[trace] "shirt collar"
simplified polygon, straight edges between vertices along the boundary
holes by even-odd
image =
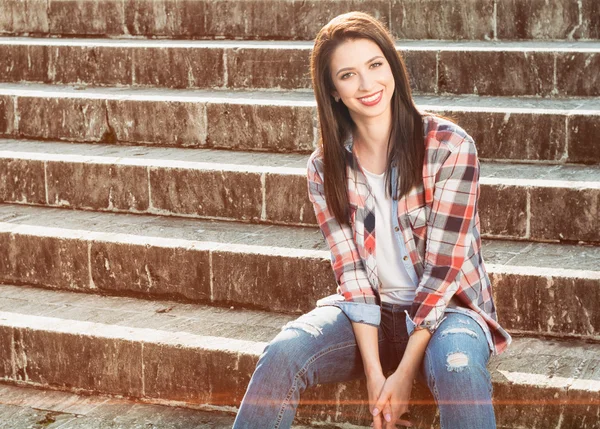
[[[352,153],[353,141],[353,136],[351,131],[348,136],[346,138],[344,142],[344,146],[348,152]]]

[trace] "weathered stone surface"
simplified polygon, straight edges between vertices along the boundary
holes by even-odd
[[[444,93],[490,95],[548,95],[552,93],[553,87],[554,54],[550,52],[474,51],[440,51],[439,56],[439,74],[438,78],[439,92]]]
[[[354,10],[360,10],[371,14],[382,21],[387,26],[389,9],[387,0],[347,0],[329,1],[324,8],[322,0],[299,1],[245,0],[215,1],[181,0],[177,1],[127,0],[125,4],[127,30],[133,35],[195,38],[238,39],[261,39],[312,40],[323,25],[337,15]],[[268,15],[270,20],[263,19]]]
[[[241,220],[257,220],[261,218],[262,198],[260,175],[251,173],[224,171],[199,170],[174,168],[166,169],[150,167],[151,199],[152,208],[178,214],[189,214],[220,218],[233,218]]]
[[[359,11],[367,13],[373,16],[381,22],[384,27],[389,28],[389,12],[388,1],[383,0],[345,0],[330,2],[324,7],[323,0],[294,0],[292,4],[293,10],[293,17],[294,39],[313,40],[316,36],[321,28],[332,19],[338,15],[352,11]],[[290,24],[289,19],[289,15],[282,14],[281,27],[285,28],[287,23],[288,29]],[[267,26],[263,15],[256,15],[257,21],[261,22],[261,26]],[[267,9],[264,11],[268,14],[268,8],[272,3],[268,1],[263,1]]]
[[[0,77],[9,82],[31,81],[66,84],[91,84],[97,86],[116,86],[133,85],[169,88],[297,90],[304,93],[312,88],[309,70],[309,60],[312,46],[306,42],[241,42],[237,43],[216,41],[188,42],[126,41],[113,40],[100,43],[95,41],[86,46],[61,44],[51,41],[44,45],[32,46],[4,43],[0,47],[6,55],[0,57]],[[438,42],[400,41],[399,51],[405,58],[412,85],[416,92],[513,96],[552,96],[556,95],[597,96],[600,86],[595,70],[598,66],[600,55],[592,46],[588,52],[578,52],[572,45],[547,43],[536,51],[529,46],[510,45],[501,50],[490,44],[464,43],[462,51]]]
[[[0,81],[5,82],[18,82],[22,81],[35,82],[48,82],[48,77],[49,53],[47,47],[36,45],[28,45],[16,44],[12,45],[0,44]]]
[[[568,162],[581,163],[600,164],[600,145],[597,140],[600,133],[600,115],[575,115],[569,116],[568,122],[568,140],[569,144],[568,157]]]
[[[0,202],[10,202],[34,204],[47,204],[45,189],[44,163],[40,161],[27,160],[4,158],[0,158]]]
[[[135,212],[143,212],[148,210],[149,204],[149,186],[147,169],[143,167],[121,165],[117,164],[103,164],[79,162],[47,162],[47,171],[48,203],[53,205],[100,210],[111,210]]]
[[[19,96],[17,111],[21,119],[18,125],[18,137],[31,138],[58,139],[76,141],[100,141],[106,135],[111,134],[106,119],[106,111],[103,100],[95,99],[85,99],[63,98]]]
[[[48,0],[47,10],[49,25],[49,32],[53,34],[78,35],[122,35],[124,31],[124,9],[123,1],[113,0],[96,0],[92,1],[78,0]]]
[[[15,119],[14,110],[14,104],[12,96],[4,96],[0,95],[0,135],[14,135],[15,131],[14,126]]]
[[[37,422],[44,421],[45,429],[109,429],[117,426],[123,429],[140,429],[146,425],[160,425],[161,429],[182,429],[186,428],[203,429],[231,429],[235,418],[235,413],[224,411],[201,411],[196,409],[177,406],[170,407],[159,404],[145,403],[129,398],[109,398],[105,395],[74,393],[17,386],[3,383],[0,387],[0,394],[4,400],[0,407],[0,419],[7,428],[31,428],[41,425]],[[293,425],[291,429],[310,429],[310,427]]]
[[[312,152],[314,139],[313,116],[315,115],[314,108],[298,106],[281,106],[248,104],[210,103],[206,105],[208,122],[207,141],[208,147],[245,150],[267,150],[271,152]]]
[[[555,276],[548,277],[495,273],[491,273],[490,277],[494,287],[497,312],[501,315],[503,327],[509,331],[516,330],[537,333],[571,334],[595,336],[600,330],[600,313],[596,309],[596,304],[600,298],[600,290],[597,280],[574,278],[567,278]]]
[[[163,303],[175,317],[192,317],[195,323],[183,328],[178,324],[168,323],[162,328],[142,329],[127,322],[117,325],[105,322],[115,311],[115,300],[111,297],[86,296],[73,306],[64,306],[48,319],[38,317],[41,306],[35,307],[25,315],[3,311],[3,326],[15,326],[14,338],[17,375],[29,382],[41,382],[70,390],[81,389],[162,400],[179,400],[191,403],[238,407],[260,355],[287,321],[292,321],[297,316],[242,310],[220,310],[206,306],[191,306],[168,302]],[[499,427],[515,427],[519,424],[538,429],[544,428],[561,418],[580,423],[579,427],[598,429],[597,420],[582,416],[595,416],[598,410],[596,385],[599,378],[598,345],[574,339],[565,341],[515,337],[507,351],[500,356],[492,356],[487,366],[492,378],[494,404],[498,409]],[[321,380],[322,384],[310,387],[302,394],[297,415],[297,421],[322,421],[369,425],[364,371],[358,362],[355,374],[338,383]],[[425,384],[419,381],[414,387],[412,408],[418,427],[430,427],[439,421],[432,395]],[[146,301],[123,297],[117,306],[120,312],[134,311],[142,318],[163,319],[168,316]],[[20,293],[20,299],[43,303],[43,291]],[[94,309],[83,322],[80,315],[73,316],[73,307]],[[40,365],[42,351],[50,351],[60,362],[44,360]],[[1,287],[2,296],[16,294],[18,287]],[[58,375],[68,364],[75,373],[59,379]],[[358,349],[349,350],[349,358],[360,360]],[[586,407],[572,409],[567,406],[575,400]],[[114,380],[124,370],[128,376]],[[543,415],[536,413],[540,406],[545,407]]]
[[[306,49],[280,48],[259,50],[246,48],[226,49],[228,75],[227,76],[227,87],[236,89],[259,88],[282,89],[308,89],[312,87],[310,76],[310,50]]]
[[[124,22],[128,33],[132,35],[140,35],[153,37],[158,36],[187,36],[192,29],[192,34],[197,31],[203,32],[204,28],[205,14],[205,7],[203,1],[196,1],[148,0],[124,0]],[[183,21],[194,25],[190,28],[182,27]]]
[[[251,374],[256,364],[254,359],[247,357],[241,359],[241,354],[233,353],[222,350],[203,350],[196,348],[164,346],[157,344],[147,344],[144,348],[145,376],[145,392],[149,397],[198,403],[210,403],[221,406],[226,405],[233,406],[241,401]],[[184,361],[188,365],[181,365]]]
[[[507,398],[500,404],[497,417],[506,423],[507,427],[516,427],[527,419],[531,419],[530,427],[542,428],[554,426],[557,421],[567,421],[574,424],[566,427],[598,428],[598,419],[585,419],[581,413],[590,410],[598,410],[597,393],[598,368],[599,362],[592,349],[596,346],[578,341],[542,340],[524,338],[516,342],[503,357],[492,359],[491,365],[488,365],[494,381],[503,381],[494,385],[494,396]],[[573,347],[574,343],[578,345],[577,351]],[[573,365],[574,361],[581,364]],[[593,396],[588,396],[591,391]]]
[[[232,0],[222,1],[200,0],[102,0],[93,2],[80,0],[7,0],[0,5],[0,33],[17,34],[25,33],[40,34],[99,36],[136,36],[170,38],[216,39],[313,40],[322,26],[337,15],[356,10],[368,13],[376,17],[399,39],[489,40],[494,39],[598,39],[600,30],[598,2],[591,0],[547,2],[543,0],[507,0],[494,4],[480,0],[468,0],[450,3],[440,0],[421,2],[417,0]]]
[[[12,341],[13,337],[13,328],[6,326],[0,326],[0,379],[14,379],[15,375],[13,369],[13,364],[15,360],[13,350],[13,345]]]
[[[597,72],[600,70],[600,53],[578,52],[572,52],[570,53],[557,53],[556,71],[557,79],[557,90],[559,95],[566,96],[600,96],[600,73]]]
[[[251,252],[232,245],[227,248],[214,250],[212,257],[212,268],[214,287],[214,300],[218,301],[243,304],[274,311],[297,312],[307,312],[314,308],[315,302],[320,298],[335,292],[335,283],[329,263],[321,258],[301,257],[297,255],[285,256]]]
[[[47,10],[47,6],[48,0],[5,0],[0,3],[0,34],[4,33],[13,34],[27,33],[36,35],[42,33],[47,33],[49,29]]]
[[[391,0],[391,30],[396,37],[402,39],[437,39],[448,40],[471,39],[494,39],[493,19],[494,11],[494,3],[483,0],[471,0],[457,1],[431,0],[427,1],[415,0]]]
[[[531,189],[531,237],[536,239],[577,240],[596,242],[600,241],[600,189],[544,188],[538,187]]]
[[[48,77],[46,81],[53,83],[66,84],[76,83],[95,86],[100,85],[129,85],[133,84],[132,75],[132,66],[133,60],[131,48],[116,46],[111,47],[99,46],[47,46],[45,54],[49,56]],[[160,69],[156,65],[154,69]]]
[[[527,229],[527,192],[524,188],[515,186],[500,186],[480,185],[480,198],[478,204],[481,226],[481,233],[490,236],[513,237],[525,237]]]
[[[79,290],[88,289],[89,281],[87,243],[83,240],[40,236],[39,235],[2,232],[0,236],[0,279],[4,282],[26,283],[32,285],[73,290]]]
[[[277,152],[294,152],[311,153],[316,142],[315,131],[316,116],[312,94],[267,94],[255,101],[253,92],[246,101],[236,100],[234,92],[202,92],[200,97],[187,100],[186,96],[161,99],[162,90],[152,90],[152,99],[146,99],[139,89],[121,90],[124,98],[115,100],[112,89],[94,89],[94,93],[105,90],[103,100],[85,94],[90,90],[77,91],[77,98],[56,99],[54,94],[42,94],[47,86],[39,85],[40,96],[31,91],[17,97],[21,134],[15,133],[13,95],[0,96],[0,133],[8,136],[112,143],[116,144],[125,143],[161,146],[206,147]],[[534,99],[503,99],[493,104],[469,97],[457,97],[449,100],[444,97],[417,95],[415,100],[420,107],[434,106],[433,112],[450,116],[474,137],[481,159],[598,163],[600,158],[592,144],[599,108],[589,99],[579,108],[574,100]],[[514,112],[514,106],[521,102],[524,108],[522,112]],[[105,108],[108,104],[108,119]]]
[[[557,114],[523,113],[483,112],[451,111],[453,112],[446,112],[472,136],[476,144],[479,157],[484,159],[503,160],[525,160],[536,161],[543,160],[561,162],[566,155],[566,141],[565,116]],[[571,142],[570,138],[569,159],[571,156]],[[600,161],[600,153],[596,158]]]
[[[115,293],[133,293],[147,298],[153,295],[157,296],[185,298],[197,301],[208,301],[211,297],[209,251],[183,247],[170,247],[150,246],[142,244],[115,242],[106,242],[92,241],[90,253],[91,263],[91,278],[96,288],[103,291],[109,291]]]
[[[415,51],[407,49],[399,51],[405,62],[406,68],[409,75],[411,89],[418,93],[433,93],[437,92],[437,53],[434,51]],[[403,47],[400,41],[401,48]]]
[[[205,145],[206,140],[205,105],[201,103],[174,101],[119,100],[106,100],[109,131],[102,137],[105,142],[112,143],[116,141],[141,144],[157,144],[163,146],[201,147]]]
[[[582,38],[600,40],[600,3],[595,0],[581,0],[582,16]]]
[[[496,3],[497,13],[497,39],[554,39],[581,38],[582,34],[579,22],[579,2],[563,0],[559,1],[531,0],[526,1],[520,0],[503,0]]]
[[[289,175],[267,174],[265,182],[266,198],[265,197],[267,219],[274,220],[280,222],[298,224],[316,224],[316,220],[313,206],[308,197],[308,189],[306,176],[298,175]]]
[[[139,397],[143,395],[142,368],[142,343],[112,338],[99,338],[93,335],[86,336],[74,335],[23,328],[15,330],[15,352],[24,358],[16,363],[16,380],[45,384],[64,389],[79,388],[89,390]]]
[[[164,48],[136,48],[133,52],[129,51],[134,59],[134,84],[139,85],[148,85],[173,88],[208,88],[223,87],[225,73],[223,59],[223,49],[205,48],[166,47]]]

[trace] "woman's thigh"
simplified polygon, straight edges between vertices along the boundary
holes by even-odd
[[[306,383],[306,387],[318,384],[347,381],[364,377],[364,367],[351,322],[340,308],[333,306],[324,306],[315,308],[309,312],[286,324],[272,341],[265,348],[263,355],[270,354],[281,371],[292,370],[296,377],[302,376]],[[377,329],[380,361],[384,370],[391,368],[394,364],[394,354],[384,332],[384,321]]]

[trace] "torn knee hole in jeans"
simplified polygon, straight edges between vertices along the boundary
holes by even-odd
[[[456,351],[457,352],[452,352],[447,355],[447,370],[450,371],[459,372],[463,370],[468,366],[469,358],[464,352]]]
[[[317,337],[318,335],[322,335],[322,330],[318,327],[312,325],[306,322],[295,320],[289,322],[281,328],[282,330],[289,329],[298,329],[303,331],[313,336],[313,337]]]
[[[441,338],[443,338],[448,335],[451,334],[459,334],[463,333],[468,335],[474,338],[478,338],[478,334],[470,329],[466,328],[448,328],[441,333]]]

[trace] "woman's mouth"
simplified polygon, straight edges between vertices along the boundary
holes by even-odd
[[[369,106],[373,106],[377,104],[381,100],[383,91],[384,90],[380,90],[379,92],[371,96],[367,97],[359,98],[360,102],[364,105]]]

